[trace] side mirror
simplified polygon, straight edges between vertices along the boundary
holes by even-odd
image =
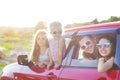
[[[23,65],[28,65],[28,56],[26,55],[19,55],[17,58],[17,60],[18,64]]]

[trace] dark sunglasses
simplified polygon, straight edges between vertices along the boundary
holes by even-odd
[[[85,44],[88,46],[91,44],[90,40],[89,42],[88,40]],[[82,47],[81,45],[81,49],[84,49],[82,50],[86,49],[86,47],[84,44]]]
[[[112,43],[104,43],[102,44],[96,44],[96,47],[99,48],[109,48],[110,47]]]
[[[63,32],[61,31],[54,31],[53,34],[61,34]]]

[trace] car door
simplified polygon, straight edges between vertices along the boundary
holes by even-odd
[[[112,70],[108,72],[100,73],[98,72],[96,67],[94,67],[90,66],[90,67],[86,65],[85,67],[85,65],[83,66],[79,65],[81,66],[77,66],[76,64],[76,67],[74,63],[74,66],[73,64],[69,66],[67,66],[65,67],[60,76],[60,80],[119,80],[117,78],[119,73],[120,72],[116,70]],[[81,61],[77,62],[76,63],[80,63]],[[87,61],[83,61],[81,62],[85,62]],[[94,63],[93,61],[92,64]]]

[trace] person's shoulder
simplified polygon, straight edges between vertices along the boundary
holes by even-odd
[[[65,36],[63,35],[59,38],[61,38],[65,39]]]
[[[65,41],[65,39],[64,38],[60,38],[59,41],[60,42],[64,43]]]

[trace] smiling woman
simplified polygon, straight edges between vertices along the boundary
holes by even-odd
[[[97,42],[96,47],[98,48],[98,52],[100,56],[98,64],[98,72],[105,72],[109,70],[113,67],[114,68],[116,64],[114,62],[115,53],[116,47],[116,39],[114,38],[116,38],[114,34],[112,35],[113,34],[109,35],[105,34],[106,35],[101,35],[98,40],[98,44]]]

